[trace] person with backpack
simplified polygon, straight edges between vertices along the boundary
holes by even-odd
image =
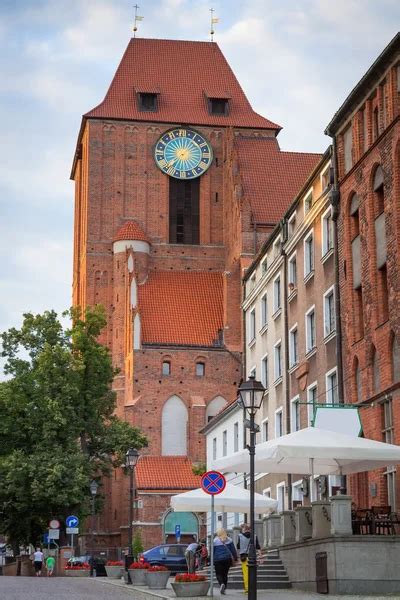
[[[242,569],[244,589],[246,593],[248,590],[248,550],[250,542],[250,526],[244,522],[241,527],[241,532],[238,537],[237,548],[239,553]],[[255,540],[256,550],[260,550],[260,544],[256,535]]]
[[[222,528],[217,530],[213,543],[214,559],[214,566],[217,579],[220,586],[220,593],[224,596],[228,583],[228,574],[230,567],[237,561],[237,552],[232,540],[227,535],[226,531]]]

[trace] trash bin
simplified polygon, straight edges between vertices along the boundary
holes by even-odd
[[[125,556],[125,563],[124,580],[126,584],[131,584],[130,576],[128,571],[128,567],[130,566],[134,559],[133,555],[128,554],[126,555]]]
[[[316,564],[316,589],[317,593],[325,594],[329,594],[328,587],[327,562],[327,552],[319,552],[315,554]]]

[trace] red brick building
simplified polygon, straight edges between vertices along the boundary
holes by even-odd
[[[365,437],[400,444],[400,273],[399,269],[400,225],[400,34],[398,34],[381,54],[350,94],[328,125],[327,133],[333,137],[336,150],[338,189],[340,193],[340,211],[338,220],[339,278],[342,327],[343,385],[346,402],[359,405]],[[396,468],[382,470],[350,477],[350,491],[359,506],[390,505],[394,511],[400,505],[400,478],[396,477]]]
[[[205,462],[205,442],[200,430],[208,420],[234,399],[241,376],[242,321],[241,312],[241,276],[286,207],[274,188],[260,189],[258,174],[263,168],[261,147],[279,156],[280,150],[275,139],[281,127],[254,112],[216,43],[131,39],[103,102],[83,117],[71,174],[75,182],[75,222],[73,300],[75,305],[104,304],[109,322],[101,340],[110,348],[115,366],[120,370],[114,381],[118,415],[143,429],[151,442],[136,470],[137,498],[134,525],[140,527],[147,547],[168,537],[169,501],[171,494],[198,486],[198,478],[191,475],[191,464]],[[128,487],[125,475],[118,470],[105,485],[105,502],[98,535],[102,545],[127,545]],[[284,172],[295,195],[314,165],[316,157],[294,153]]]

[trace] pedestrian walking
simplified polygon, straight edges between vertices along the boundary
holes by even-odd
[[[45,563],[47,572],[47,576],[49,577],[53,575],[53,573],[55,565],[55,558],[52,556],[48,556]]]
[[[244,589],[246,593],[248,590],[248,550],[250,542],[250,526],[244,522],[241,526],[241,531],[238,537],[237,548],[239,552],[240,561],[241,561],[243,579]],[[255,539],[256,550],[261,550],[257,535]]]
[[[192,574],[195,573],[196,563],[196,558],[201,547],[199,543],[195,542],[191,543],[191,545],[190,543],[186,549],[185,554],[186,564],[187,562],[188,573]]]
[[[41,572],[43,563],[44,555],[40,547],[37,547],[33,557],[34,562],[34,566],[36,577],[41,576]]]
[[[228,584],[228,575],[230,567],[237,561],[237,552],[232,540],[228,536],[225,530],[221,528],[217,530],[213,543],[214,557],[214,564],[217,580],[220,586],[220,591],[222,595],[224,594]]]

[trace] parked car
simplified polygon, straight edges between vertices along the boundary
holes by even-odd
[[[151,565],[159,565],[167,567],[172,573],[181,572],[187,572],[187,566],[185,556],[185,551],[189,544],[163,544],[145,551],[141,556],[141,560],[150,564]]]
[[[107,561],[106,557],[94,556],[93,559],[93,567],[96,572],[96,576],[106,576],[107,574],[105,569],[105,565]],[[84,562],[90,564],[92,559],[92,555],[83,555],[81,556],[76,556],[72,557],[68,560],[68,564],[77,566],[81,566]]]

